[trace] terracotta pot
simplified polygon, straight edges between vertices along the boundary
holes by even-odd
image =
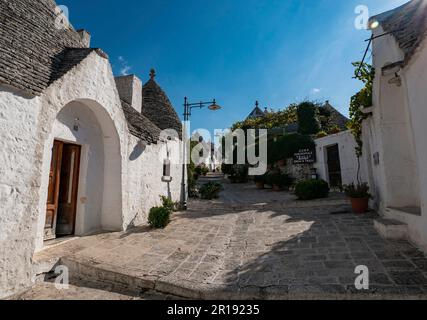
[[[351,205],[354,212],[358,214],[362,214],[368,212],[369,208],[369,198],[350,198]]]
[[[256,182],[256,187],[259,189],[264,189],[265,187],[264,183],[262,182]]]
[[[273,184],[272,190],[278,192],[283,190],[280,186],[274,185]]]

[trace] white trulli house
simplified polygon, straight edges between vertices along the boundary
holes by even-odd
[[[406,232],[399,233],[427,251],[427,40],[427,0],[413,0],[398,8],[371,18],[371,25],[376,27],[373,31],[373,61],[375,72],[373,106],[364,110],[369,116],[363,123],[364,152],[370,184],[375,197],[375,201],[381,214],[390,219],[400,221]]]
[[[164,170],[164,160],[170,157],[179,158],[181,122],[165,94],[155,81],[153,71],[150,80],[143,86],[140,80],[134,76],[114,78],[107,55],[99,49],[90,48],[90,35],[84,31],[75,31],[71,26],[64,28],[57,24],[56,3],[52,0],[1,0],[0,5],[0,298],[16,293],[31,285],[34,278],[32,260],[33,254],[43,248],[44,240],[67,235],[84,235],[101,230],[123,230],[145,222],[149,209],[160,202],[159,195],[169,196],[176,201],[181,198],[182,166],[176,164]],[[164,129],[174,129],[178,134],[173,137],[163,134]]]

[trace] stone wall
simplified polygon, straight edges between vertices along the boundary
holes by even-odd
[[[182,166],[172,160],[171,171],[172,182],[168,182],[162,181],[163,171],[163,160],[167,158],[167,148],[170,152],[170,157],[179,157],[181,151],[180,147],[181,145],[180,141],[171,141],[145,146],[141,145],[138,139],[132,136],[129,140],[128,151],[129,155],[128,172],[128,177],[125,188],[128,195],[128,207],[126,215],[124,217],[124,223],[126,226],[139,225],[147,222],[148,214],[150,209],[155,206],[161,205],[160,197],[161,195],[169,197],[176,202],[180,201],[181,195]]]
[[[41,161],[37,156],[37,130],[39,126],[38,115],[40,108],[40,99],[28,97],[6,87],[0,85],[0,204],[0,298],[21,291],[31,283],[32,271],[32,255],[34,251],[34,243],[38,213],[39,178]]]
[[[312,165],[310,164],[294,164],[292,158],[286,160],[286,164],[282,169],[283,172],[294,178],[296,183],[309,179],[310,179]]]

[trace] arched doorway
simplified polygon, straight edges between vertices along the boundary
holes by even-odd
[[[57,114],[49,141],[51,148],[45,157],[45,161],[49,161],[49,166],[45,166],[48,179],[46,210],[44,221],[44,240],[52,239],[61,236],[88,234],[98,230],[121,230],[123,222],[122,215],[122,200],[121,157],[120,140],[114,123],[107,111],[97,102],[90,100],[76,100],[69,103]]]

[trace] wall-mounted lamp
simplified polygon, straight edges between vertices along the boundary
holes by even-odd
[[[396,72],[394,77],[389,80],[388,83],[390,84],[394,84],[398,87],[400,87],[402,85],[402,81],[400,75]]]
[[[318,178],[317,169],[315,168],[311,168],[311,179],[313,180],[317,180]]]
[[[379,21],[375,20],[371,20],[369,23],[368,28],[371,30],[373,30],[379,27],[380,25]]]
[[[170,182],[174,179],[171,176],[171,166],[170,155],[170,151],[168,147],[167,148],[167,156],[163,163],[163,174],[162,181],[165,182]]]
[[[73,130],[77,132],[79,131],[79,127],[80,125],[79,120],[80,122],[79,118],[75,118],[74,121]]]

